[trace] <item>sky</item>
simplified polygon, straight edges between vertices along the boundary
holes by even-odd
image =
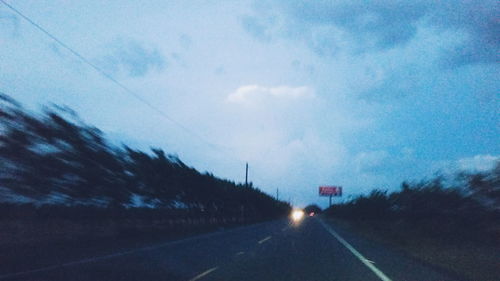
[[[315,203],[325,208],[329,198],[318,196],[318,185],[338,185],[344,188],[344,198],[335,198],[334,202],[377,189],[397,190],[403,180],[419,180],[439,172],[451,173],[458,170],[481,171],[491,168],[500,158],[500,131],[499,64],[500,45],[499,2],[494,0],[472,1],[213,1],[120,1],[4,0],[135,94],[123,90],[0,2],[0,91],[13,97],[35,112],[52,103],[68,106],[76,111],[84,121],[99,128],[114,142],[146,150],[152,147],[160,147],[194,167],[237,182],[244,182],[245,162],[249,162],[249,179],[264,192],[274,196],[278,188],[280,198],[298,206]]]

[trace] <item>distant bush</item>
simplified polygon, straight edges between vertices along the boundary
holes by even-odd
[[[334,205],[326,210],[324,211],[328,215],[333,215],[341,217],[352,218],[369,218],[386,217],[391,215],[391,209],[393,206],[389,197],[386,191],[377,190],[373,190],[369,195],[365,196],[359,196],[352,200],[346,203],[338,205]]]
[[[314,204],[313,205],[309,205],[304,208],[304,210],[306,213],[310,213],[313,212],[317,214],[321,213],[322,211],[322,210],[318,205]]]
[[[450,224],[463,225],[470,227],[489,224],[494,221],[499,223],[500,219],[499,205],[491,204],[497,200],[499,165],[499,164],[489,172],[466,174],[462,173],[458,175],[454,186],[445,187],[443,183],[443,177],[439,176],[432,179],[413,183],[403,182],[400,190],[389,194],[385,191],[375,190],[368,195],[361,195],[345,203],[332,206],[325,211],[328,215],[350,219],[375,219],[390,220],[397,219],[409,221],[416,221],[431,220],[446,221]]]

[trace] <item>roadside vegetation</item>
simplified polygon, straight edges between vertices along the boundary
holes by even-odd
[[[368,195],[362,195],[342,204],[332,206],[325,211],[326,215],[343,225],[359,232],[367,238],[379,241],[405,251],[414,257],[454,273],[466,279],[490,281],[499,280],[498,262],[500,258],[500,162],[491,171],[467,173],[462,171],[452,178],[441,176],[418,182],[403,182],[399,191],[389,193],[383,190],[374,190]]]
[[[312,215],[319,214],[323,211],[322,210],[319,206],[315,204],[310,204],[312,205],[306,205],[308,206],[304,207],[304,212],[307,214],[312,214],[310,213],[314,214]]]
[[[53,105],[43,109],[41,114],[31,113],[10,97],[0,93],[0,213],[2,244],[8,244],[12,241],[27,241],[31,239],[43,239],[42,231],[48,238],[63,234],[74,237],[79,233],[87,236],[116,235],[123,232],[146,231],[178,234],[230,225],[250,223],[288,215],[290,207],[287,203],[278,201],[250,184],[246,185],[217,177],[207,172],[202,173],[182,162],[177,156],[168,154],[158,147],[146,152],[126,146],[113,145],[99,129],[86,124],[70,109]]]

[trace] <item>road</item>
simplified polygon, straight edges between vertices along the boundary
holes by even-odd
[[[281,280],[320,281],[325,280],[388,281],[392,280],[419,281],[442,281],[455,280],[438,271],[410,258],[399,252],[365,240],[336,226],[330,224],[319,218],[305,218],[297,225],[288,220],[279,220],[201,235],[181,240],[94,257],[89,257],[72,261],[62,261],[53,265],[16,272],[8,272],[0,266],[0,280],[25,280],[40,281],[73,280],[182,280],[186,281],[231,280]]]

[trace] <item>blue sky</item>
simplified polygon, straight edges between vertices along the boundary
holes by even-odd
[[[421,179],[438,171],[485,170],[500,157],[499,40],[499,3],[495,1],[203,1],[7,1],[106,72],[189,130],[172,123],[129,95],[1,4],[0,9],[0,90],[14,97],[34,111],[50,103],[63,104],[75,109],[85,121],[102,129],[112,140],[143,149],[154,146],[179,155],[185,162],[199,169],[236,181],[244,181],[244,162],[249,161],[251,180],[264,191],[274,195],[278,187],[281,197],[299,205],[315,202],[325,207],[327,199],[317,197],[317,186],[326,184],[343,185],[346,196],[368,192],[374,188],[396,189],[403,179]]]

